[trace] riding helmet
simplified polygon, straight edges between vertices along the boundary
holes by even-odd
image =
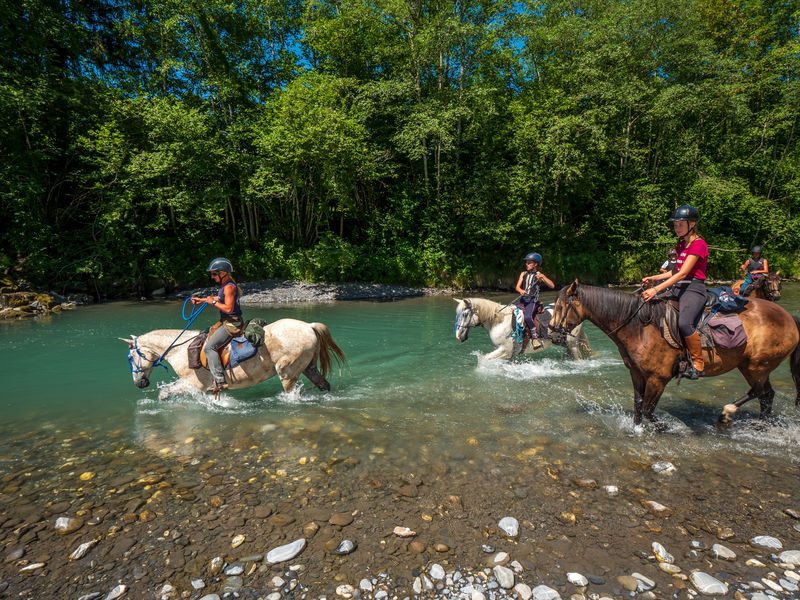
[[[689,221],[696,222],[700,220],[699,212],[697,208],[691,205],[685,204],[678,207],[674,212],[672,216],[669,220],[672,221]]]
[[[222,257],[218,257],[211,260],[208,266],[207,271],[223,271],[229,273],[233,273],[233,266],[231,262],[226,258]]]
[[[754,254],[761,254],[762,252],[762,247],[760,246],[754,246],[751,251],[753,255]]]
[[[542,263],[542,255],[538,253],[534,252],[530,253],[529,253],[524,257],[523,261],[532,261],[536,262],[541,265]]]
[[[668,257],[677,257],[678,254],[676,249],[672,248],[673,249],[670,249],[668,253]]]

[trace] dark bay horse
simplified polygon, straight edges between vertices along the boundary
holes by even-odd
[[[551,337],[557,340],[585,320],[592,322],[614,341],[631,376],[634,389],[634,424],[640,424],[643,416],[652,422],[656,422],[654,411],[667,383],[677,374],[677,365],[683,352],[670,346],[662,336],[659,325],[667,307],[663,302],[643,304],[638,296],[616,290],[579,284],[577,280],[559,292],[551,322]],[[752,298],[740,315],[748,340],[744,346],[734,349],[703,350],[706,354],[705,376],[716,376],[738,368],[750,386],[748,393],[725,407],[720,418],[721,423],[727,425],[738,408],[752,398],[759,398],[762,418],[770,414],[775,393],[769,381],[769,375],[787,357],[791,355],[791,370],[796,389],[796,406],[800,406],[800,320],[775,303]]]
[[[781,285],[780,272],[769,272],[763,277],[755,280],[748,286],[748,297],[755,298],[760,298],[775,302],[781,298]],[[735,294],[739,294],[741,287],[744,283],[744,279],[734,282],[731,286]]]

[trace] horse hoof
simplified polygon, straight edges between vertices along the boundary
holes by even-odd
[[[728,417],[732,416],[733,415],[738,411],[738,407],[734,404],[730,403],[731,404],[726,404],[723,408],[723,416]]]

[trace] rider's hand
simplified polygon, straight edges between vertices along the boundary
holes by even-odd
[[[657,295],[657,292],[655,288],[650,288],[643,291],[641,297],[644,302],[648,302],[649,301]]]
[[[206,302],[204,301],[206,300],[197,297],[192,297],[191,300],[191,304],[195,305]]]
[[[646,277],[642,278],[642,284],[644,287],[648,287],[650,286],[652,282],[651,277]]]

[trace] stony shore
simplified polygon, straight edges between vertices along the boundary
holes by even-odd
[[[62,296],[54,292],[47,293],[37,292],[16,291],[12,292],[0,293],[0,320],[13,320],[37,318],[75,308],[79,305],[89,303],[90,299],[84,295]]]

